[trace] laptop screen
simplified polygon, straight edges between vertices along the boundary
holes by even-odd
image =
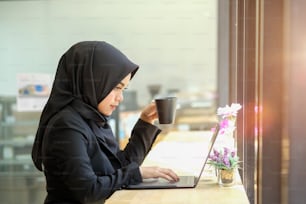
[[[200,172],[199,176],[198,176],[195,184],[197,185],[200,179],[205,167],[210,154],[211,154],[211,152],[212,150],[217,137],[220,129],[220,124],[219,126],[218,122],[215,128],[214,132],[210,140],[208,147],[208,152],[206,156],[205,161]]]

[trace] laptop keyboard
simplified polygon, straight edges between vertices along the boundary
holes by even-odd
[[[179,177],[180,179],[179,183],[178,181],[177,184],[180,185],[193,185],[195,182],[196,178],[193,176],[181,176]]]

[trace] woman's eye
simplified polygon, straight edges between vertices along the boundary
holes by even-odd
[[[122,87],[115,87],[115,90],[118,91],[123,91],[125,89]]]
[[[113,89],[116,91],[122,91],[122,92],[128,89],[126,87],[122,87],[118,86]]]

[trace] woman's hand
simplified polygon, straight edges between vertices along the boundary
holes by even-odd
[[[171,182],[175,182],[179,181],[179,178],[176,173],[171,170],[171,169],[155,167],[140,167],[140,172],[143,179],[154,178],[163,178]]]
[[[156,106],[155,102],[152,102],[143,109],[140,116],[140,119],[148,123],[149,123],[153,124],[156,119],[158,118]]]

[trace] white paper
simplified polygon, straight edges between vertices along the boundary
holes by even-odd
[[[47,101],[50,94],[51,89],[53,80],[53,76],[49,74],[31,73],[26,73],[22,74],[17,74],[17,111],[42,111],[43,108]]]

